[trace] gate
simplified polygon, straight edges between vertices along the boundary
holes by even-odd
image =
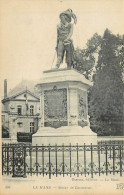
[[[14,144],[5,144],[4,146],[3,144],[2,151],[2,174],[7,174],[7,175],[11,174],[13,178],[14,177],[26,177],[26,162],[25,164],[26,153],[25,146],[21,144],[20,145]]]

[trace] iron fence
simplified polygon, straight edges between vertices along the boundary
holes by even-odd
[[[123,151],[124,147],[124,144],[116,144],[85,145],[63,145],[59,146],[59,145],[50,146],[52,145],[44,146],[45,145],[39,146],[37,145],[35,146],[23,144],[2,144],[2,175],[12,175],[12,177],[26,177],[29,175],[41,175],[43,176],[48,175],[50,179],[54,174],[57,178],[58,175],[66,176],[64,175],[70,175],[70,177],[73,175],[77,175],[77,177],[80,175],[84,176],[91,175],[91,179],[95,175],[99,175],[106,174],[104,175],[112,174],[114,175],[119,173],[121,177],[124,170],[122,165],[124,165],[123,160],[124,155]]]

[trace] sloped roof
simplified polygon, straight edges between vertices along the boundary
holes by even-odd
[[[39,97],[38,91],[37,90],[35,86],[37,83],[36,81],[26,80],[22,80],[22,82],[21,82],[12,89],[10,91],[7,95],[7,98],[9,98],[18,94],[26,90],[30,91],[31,93],[38,97]]]

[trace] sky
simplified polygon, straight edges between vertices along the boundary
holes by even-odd
[[[8,82],[8,91],[16,85],[22,80],[39,80],[42,76],[42,71],[50,69],[55,66],[56,58],[55,48],[56,46],[56,27],[59,22],[59,14],[64,11],[70,8],[76,14],[77,18],[77,23],[74,27],[74,31],[73,36],[74,46],[82,48],[85,47],[87,40],[91,38],[96,32],[102,36],[107,27],[112,33],[117,34],[124,34],[124,0],[0,0],[0,83],[0,87],[1,95],[3,92],[3,82],[6,78]],[[61,67],[65,67],[64,63]],[[53,61],[55,55],[54,63]]]

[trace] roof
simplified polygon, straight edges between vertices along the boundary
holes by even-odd
[[[17,95],[26,90],[29,91],[36,96],[39,97],[39,95],[36,87],[34,86],[38,83],[36,81],[26,80],[22,80],[21,82],[12,89],[10,91],[7,95],[7,99]]]

